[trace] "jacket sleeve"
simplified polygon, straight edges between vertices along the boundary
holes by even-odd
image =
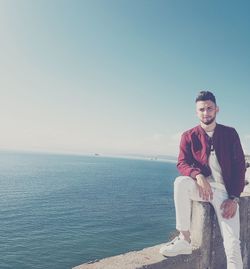
[[[243,191],[245,183],[245,175],[246,169],[245,158],[243,150],[241,144],[239,136],[235,129],[234,130],[233,134],[232,153],[232,170],[233,182],[233,186],[232,190],[233,190],[235,196],[239,196],[242,191]]]
[[[179,154],[178,159],[177,168],[181,175],[185,176],[189,176],[193,178],[194,179],[196,179],[196,176],[201,173],[201,170],[199,168],[195,167],[194,161],[191,149],[191,143],[188,138],[188,134],[184,133],[181,138]]]

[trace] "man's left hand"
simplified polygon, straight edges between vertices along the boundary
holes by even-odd
[[[237,209],[237,202],[234,201],[230,199],[226,199],[221,205],[220,209],[222,210],[222,217],[226,219],[229,219],[234,217],[236,213]]]

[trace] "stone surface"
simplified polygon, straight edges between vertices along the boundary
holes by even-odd
[[[84,264],[73,268],[76,269],[135,269],[163,269],[165,268],[186,269],[190,268],[190,264],[194,266],[198,263],[201,256],[199,250],[194,250],[194,255],[181,255],[177,257],[173,258],[166,258],[159,254],[159,250],[162,245],[157,245],[157,246],[146,248],[140,251],[132,252],[108,258],[103,259],[99,261],[89,264]],[[193,269],[196,267],[192,267]]]

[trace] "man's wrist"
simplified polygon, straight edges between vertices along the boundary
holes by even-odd
[[[229,199],[237,203],[238,205],[240,200],[239,197],[232,195],[231,196],[230,194]]]
[[[203,174],[200,174],[196,175],[196,180],[203,180],[204,178]]]

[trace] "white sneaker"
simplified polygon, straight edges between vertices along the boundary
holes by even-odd
[[[162,247],[161,246],[160,252],[162,255],[170,257],[179,255],[184,254],[191,254],[192,252],[192,247],[190,242],[189,244],[186,240],[182,239],[178,236],[177,237],[173,239],[173,240]]]

